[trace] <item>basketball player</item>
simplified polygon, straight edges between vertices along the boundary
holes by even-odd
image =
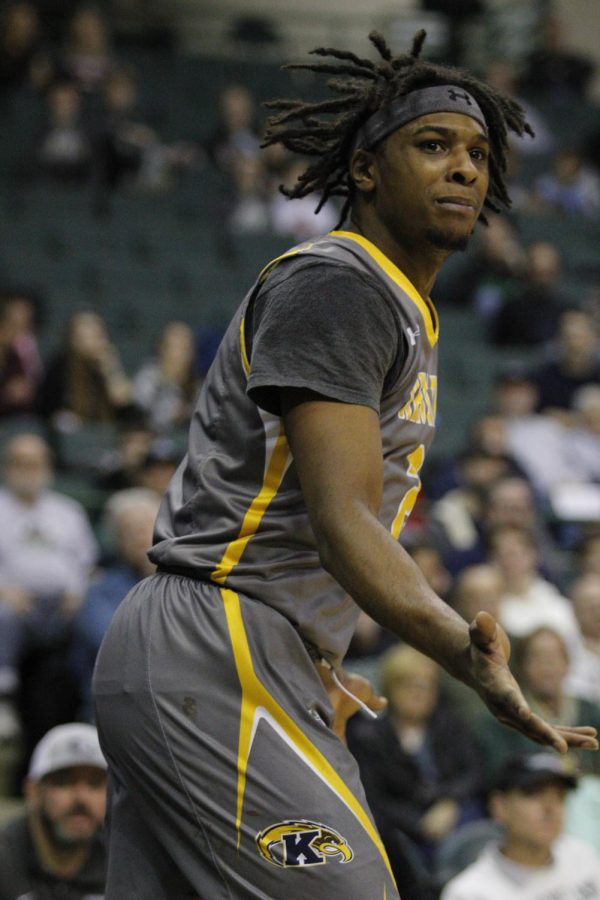
[[[593,729],[551,727],[530,712],[507,667],[508,641],[490,616],[481,612],[470,627],[432,592],[397,539],[420,491],[420,471],[434,432],[438,317],[428,297],[439,267],[452,251],[465,247],[483,209],[509,205],[503,180],[507,128],[519,134],[529,130],[517,105],[466,74],[418,60],[425,33],[418,34],[410,55],[394,58],[380,34],[370,36],[382,59],[377,64],[331,48],[315,52],[335,59],[308,67],[337,76],[329,83],[336,96],[321,103],[279,100],[266,139],[315,158],[290,195],[345,196],[340,229],[291,250],[264,268],[234,318],[203,387],[191,423],[188,453],[173,479],[159,513],[151,556],[159,572],[133,590],[119,609],[100,652],[95,679],[98,724],[112,779],[107,900],[171,900],[182,897],[288,900],[389,900],[398,896],[387,857],[370,815],[354,762],[342,740],[344,720],[358,705],[342,692],[349,684],[339,668],[360,608],[475,689],[497,717],[537,741],[557,748],[596,746]],[[383,706],[365,683],[351,683],[368,710]]]

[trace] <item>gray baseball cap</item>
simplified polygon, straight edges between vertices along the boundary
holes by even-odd
[[[80,723],[70,723],[57,726],[50,730],[38,743],[31,758],[28,774],[29,779],[36,781],[47,775],[62,769],[78,766],[91,766],[106,770],[107,764],[100,747],[97,731],[92,725]]]

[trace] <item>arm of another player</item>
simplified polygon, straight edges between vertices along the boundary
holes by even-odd
[[[382,497],[383,467],[379,420],[375,411],[365,406],[331,402],[299,390],[286,389],[281,392],[286,431],[323,565],[370,616],[443,666],[451,674],[475,689],[498,719],[536,741],[566,752],[568,746],[596,749],[595,729],[552,727],[530,711],[508,667],[509,642],[499,625],[487,613],[480,613],[470,626],[432,591],[412,559],[377,518]]]

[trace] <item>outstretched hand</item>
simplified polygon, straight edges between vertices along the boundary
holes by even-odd
[[[531,710],[508,666],[510,655],[510,643],[504,630],[488,612],[479,612],[469,627],[470,643],[469,647],[470,667],[474,681],[473,685],[496,718],[506,725],[520,732],[530,739],[540,744],[552,747],[560,753],[566,753],[568,748],[598,750],[595,728],[585,726],[552,726]]]

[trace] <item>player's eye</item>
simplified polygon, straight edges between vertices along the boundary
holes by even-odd
[[[486,161],[489,155],[487,151],[481,148],[474,148],[469,151],[471,158],[480,161]]]
[[[439,140],[429,139],[431,140],[422,141],[419,145],[425,152],[434,153],[444,149],[443,143]]]

